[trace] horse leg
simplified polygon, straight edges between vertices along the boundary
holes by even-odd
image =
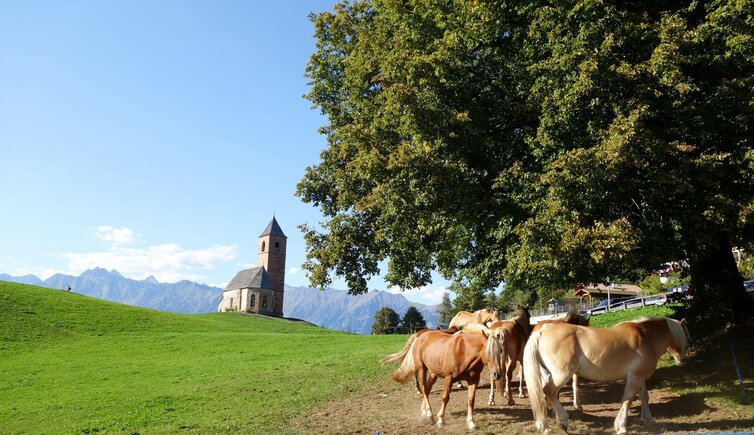
[[[579,393],[578,380],[579,380],[578,375],[574,374],[572,378],[573,400],[573,404],[576,410],[577,410],[581,411],[582,409]]]
[[[614,422],[614,428],[618,435],[622,435],[627,433],[626,424],[627,426],[628,413],[631,403],[639,391],[643,387],[644,382],[631,373],[629,373],[626,382],[620,410],[619,411]]]
[[[449,376],[444,379],[443,386],[443,390],[442,401],[439,413],[437,415],[437,422],[436,424],[438,428],[442,428],[444,425],[444,415],[447,404],[449,400],[450,393],[452,388],[452,378],[453,377]],[[471,391],[471,384],[469,384],[469,388]]]
[[[510,359],[508,363],[507,368],[505,375],[506,383],[505,391],[505,395],[507,399],[507,405],[515,405],[515,402],[513,398],[512,391],[512,386],[511,384],[513,372],[515,370],[517,361],[514,359]]]
[[[524,390],[523,361],[519,361],[520,366],[519,367],[519,398],[525,398]]]
[[[641,420],[645,426],[655,426],[656,422],[652,416],[649,409],[648,404],[649,399],[647,390],[646,386],[646,382],[644,382],[641,387],[639,395],[641,403]]]
[[[431,389],[436,379],[433,375],[427,376],[427,368],[422,365],[417,368],[416,377],[422,396],[422,400],[421,411],[422,419],[431,423],[433,419],[429,397]]]
[[[568,422],[568,414],[559,400],[559,392],[562,387],[572,375],[567,373],[558,374],[552,373],[543,388],[546,399],[549,401],[555,415],[556,419],[563,430],[567,432]]]
[[[470,381],[468,390],[467,411],[467,426],[470,431],[476,429],[476,425],[473,420],[473,411],[475,399],[475,395],[477,386],[476,382],[472,384]]]
[[[495,380],[492,374],[490,374],[490,392],[489,396],[488,405],[493,406],[495,405],[495,395],[496,389],[500,389],[501,395],[503,391],[503,380],[501,379]]]

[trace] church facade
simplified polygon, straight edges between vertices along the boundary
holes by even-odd
[[[281,317],[283,316],[285,264],[287,239],[274,216],[267,227],[259,237],[258,242],[258,251],[257,266],[252,268],[239,271],[224,290],[222,299],[218,305],[218,311],[239,311]]]

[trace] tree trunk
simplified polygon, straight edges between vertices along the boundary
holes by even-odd
[[[751,316],[754,309],[754,304],[744,288],[742,278],[738,270],[732,251],[730,240],[725,234],[720,234],[716,241],[700,248],[689,255],[693,293],[693,306],[702,311],[708,313],[710,317],[717,317],[733,323],[741,323]]]

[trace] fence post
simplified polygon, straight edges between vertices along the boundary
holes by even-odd
[[[729,345],[730,351],[732,355],[733,361],[735,365],[736,371],[738,377],[740,390],[741,390],[741,394],[744,395],[745,393],[745,389],[742,376],[740,370],[736,355],[734,349],[733,345],[732,340],[729,340]]]

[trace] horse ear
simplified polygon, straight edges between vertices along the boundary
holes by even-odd
[[[680,321],[681,326],[682,325],[686,325],[687,323],[686,319],[684,318],[683,317]]]

